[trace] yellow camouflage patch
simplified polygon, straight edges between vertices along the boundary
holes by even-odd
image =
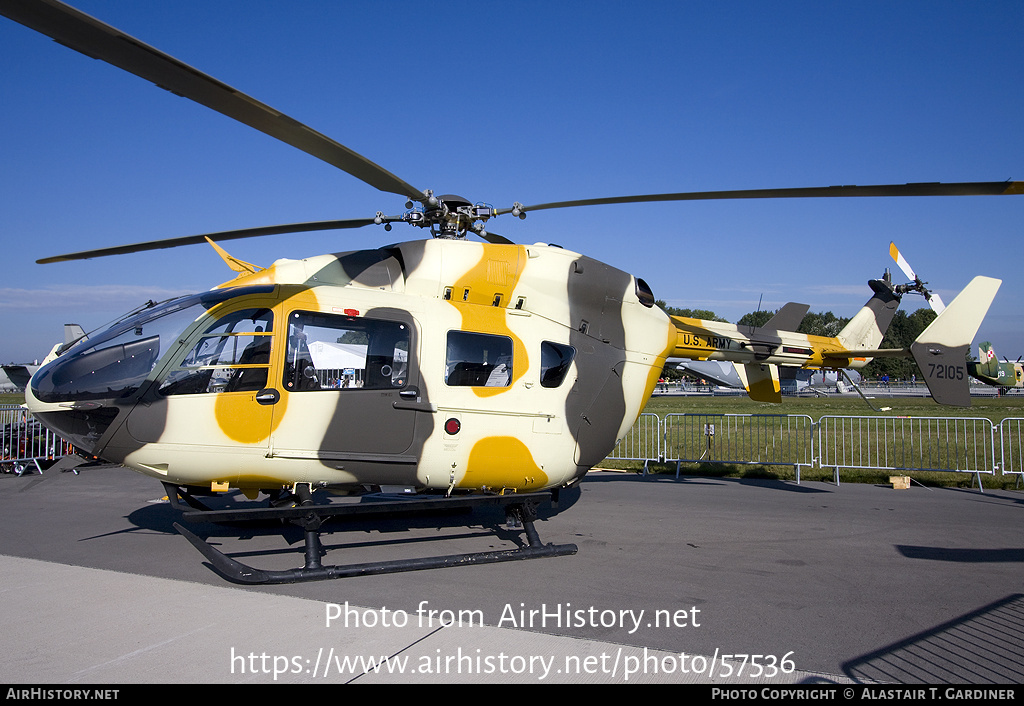
[[[470,453],[465,474],[459,487],[486,487],[496,490],[504,489],[531,490],[543,488],[548,484],[548,477],[536,463],[531,452],[523,442],[514,437],[502,436],[483,438],[475,443]]]

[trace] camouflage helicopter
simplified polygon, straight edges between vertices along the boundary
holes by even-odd
[[[354,151],[122,32],[55,0],[0,0],[0,14],[261,131],[408,202],[401,214],[244,229],[85,251],[39,260],[44,263],[137,252],[209,241],[238,276],[210,291],[146,305],[72,345],[58,348],[31,380],[25,402],[40,421],[84,451],[160,480],[186,520],[286,519],[305,530],[305,564],[294,571],[264,571],[238,563],[180,525],[175,525],[227,579],[247,583],[287,582],[573,553],[575,545],[543,545],[533,525],[537,503],[578,482],[629,431],[655,386],[668,356],[731,361],[744,366],[754,396],[776,399],[779,365],[832,369],[859,367],[876,355],[914,355],[938,402],[968,404],[964,355],[1001,282],[976,277],[907,351],[877,350],[901,295],[885,278],[870,282],[874,295],[837,337],[809,336],[777,328],[751,331],[727,324],[665,315],[644,280],[580,254],[552,245],[519,245],[487,230],[488,221],[501,215],[603,204],[719,199],[1023,194],[1024,182],[852,186],[660,194],[576,200],[499,208],[416,188]],[[528,545],[514,550],[350,566],[323,566],[320,523],[334,516],[461,505],[498,504],[527,534]],[[397,222],[428,229],[433,238],[257,266],[232,257],[216,243],[261,235],[382,225],[388,231]],[[414,499],[373,503],[324,501],[324,491],[400,490]],[[258,504],[213,505],[205,497],[234,490]]]

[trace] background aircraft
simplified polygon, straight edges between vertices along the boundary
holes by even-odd
[[[985,342],[979,345],[979,362],[972,361],[967,363],[968,373],[973,377],[987,384],[1000,387],[1024,388],[1024,365],[1020,362],[999,362],[991,343]]]
[[[24,391],[32,375],[40,366],[36,364],[7,364],[0,367],[0,391],[6,391],[15,392]]]
[[[17,364],[13,363],[0,366],[0,391],[23,392],[26,388],[32,375],[42,366],[38,360],[30,364]],[[50,355],[44,363],[48,361],[59,349],[66,348],[86,335],[81,326],[77,324],[64,324],[64,346],[56,345]]]
[[[779,381],[782,394],[795,394],[812,388],[822,390],[844,392],[848,390],[848,384],[840,371],[820,370],[810,370],[784,366],[779,368]],[[688,373],[718,385],[740,389],[747,388],[735,364],[723,361],[670,360],[679,371]],[[855,370],[844,371],[857,385],[863,377]]]

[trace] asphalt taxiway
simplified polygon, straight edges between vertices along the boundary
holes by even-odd
[[[1023,493],[845,484],[640,476],[594,471],[555,508],[543,507],[537,527],[545,543],[575,543],[580,551],[572,556],[274,586],[244,587],[224,581],[171,525],[178,519],[158,483],[124,469],[99,465],[74,474],[52,468],[42,475],[0,477],[0,644],[3,682],[26,684],[391,682],[672,683],[780,684],[804,682],[1019,683],[1024,679],[1024,592],[1021,587]],[[333,520],[325,526],[326,565],[515,547],[518,536],[498,528],[504,517],[486,510],[468,514],[421,516],[376,522]],[[300,532],[268,524],[225,527],[197,523],[189,527],[228,554],[259,568],[288,569],[302,564]]]

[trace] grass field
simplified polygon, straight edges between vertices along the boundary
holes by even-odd
[[[890,410],[881,413],[873,410],[860,397],[786,397],[781,405],[755,402],[744,396],[688,396],[666,395],[652,397],[644,411],[663,417],[668,414],[779,414],[806,415],[816,422],[823,416],[845,416],[968,417],[988,419],[997,425],[1005,418],[1024,417],[1024,397],[975,397],[970,408],[942,407],[927,397],[879,397],[873,400],[876,407],[889,406]],[[784,466],[712,464],[683,464],[681,472],[688,475],[741,478],[767,478],[795,480],[794,468]],[[972,474],[948,472],[910,472],[913,480],[924,485],[963,487],[977,486]],[[891,472],[844,469],[841,473],[841,482],[859,482],[887,484]],[[1013,489],[1017,484],[1017,476],[987,475],[981,476],[985,488]],[[833,469],[801,469],[801,481],[833,481]],[[643,462],[607,460],[601,467],[637,471],[643,470]],[[651,463],[647,472],[676,474],[675,462],[663,464]],[[0,404],[23,404],[23,394],[0,394]]]

